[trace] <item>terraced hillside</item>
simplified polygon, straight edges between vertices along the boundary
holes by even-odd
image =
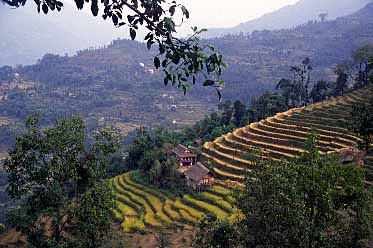
[[[221,219],[233,219],[236,211],[233,205],[233,200],[229,190],[222,184],[218,182],[215,186],[202,193],[193,195],[187,194],[182,197],[176,197],[168,192],[163,192],[148,185],[140,181],[137,176],[137,172],[131,172],[114,178],[110,180],[116,194],[116,207],[113,211],[114,216],[121,224],[122,229],[126,232],[133,232],[131,231],[143,232],[148,229],[160,227],[174,227],[181,226],[185,224],[194,224],[198,222],[200,218],[210,213],[214,213]]]
[[[299,155],[303,152],[303,145],[308,133],[313,129],[317,131],[320,136],[320,140],[318,144],[320,151],[324,153],[336,152],[344,148],[348,148],[356,145],[358,138],[344,128],[341,122],[349,118],[350,112],[353,105],[358,102],[367,102],[370,95],[373,94],[373,85],[353,92],[345,96],[333,98],[323,102],[318,103],[305,107],[293,109],[242,128],[238,129],[204,145],[204,158],[214,162],[214,170],[216,175],[223,180],[228,180],[240,184],[244,178],[245,173],[249,175],[255,169],[255,165],[248,159],[248,152],[255,148],[260,150],[264,157],[272,159],[289,158]],[[367,173],[366,178],[368,183],[373,182],[373,157],[368,154],[367,161]]]
[[[320,140],[318,145],[321,152],[326,153],[337,152],[342,149],[354,146],[359,139],[343,127],[342,121],[348,118],[353,104],[360,102],[367,102],[367,96],[373,93],[373,86],[353,92],[346,96],[330,99],[326,101],[305,107],[293,109],[239,129],[205,144],[201,159],[213,161],[215,174],[218,178],[217,184],[207,191],[199,194],[185,195],[181,198],[175,196],[168,192],[163,192],[147,184],[142,182],[137,172],[131,172],[114,178],[110,181],[116,193],[116,207],[112,212],[121,225],[123,230],[127,232],[136,231],[143,232],[158,227],[175,227],[187,224],[194,224],[203,216],[209,213],[215,213],[221,219],[233,219],[237,213],[233,205],[233,201],[229,187],[234,186],[243,186],[242,182],[245,176],[250,174],[255,169],[255,165],[249,158],[250,151],[259,149],[265,158],[272,159],[291,158],[301,154],[303,150],[303,145],[309,132],[314,129],[320,134]],[[367,183],[373,180],[373,155],[367,155]]]

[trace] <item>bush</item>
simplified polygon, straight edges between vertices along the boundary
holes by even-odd
[[[6,228],[4,224],[0,224],[0,234],[4,233],[5,232]]]

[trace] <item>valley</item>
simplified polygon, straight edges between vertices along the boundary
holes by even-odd
[[[55,28],[58,52],[42,42],[33,51],[25,52],[21,43],[15,41],[14,46],[29,64],[13,65],[22,58],[9,51],[0,62],[9,61],[9,66],[0,67],[0,247],[19,247],[132,248],[282,247],[370,247],[373,243],[373,128],[373,3],[365,0],[357,2],[344,1],[337,7],[333,0],[319,1],[301,0],[296,4],[230,29],[213,29],[198,39],[199,32],[193,29],[196,37],[189,40],[172,37],[177,33],[173,19],[177,8],[187,20],[190,14],[186,8],[173,2],[168,6],[162,1],[149,5],[132,1],[120,7],[103,2],[105,9],[100,9],[95,1],[76,2],[78,10],[89,4],[93,15],[102,14],[117,27],[128,24],[131,39],[113,39],[111,30],[83,22],[70,30],[73,21],[64,19]],[[77,31],[87,25],[90,35],[84,35],[77,53],[61,55],[61,49],[76,48]],[[54,34],[44,32],[55,17],[53,13],[38,30],[31,31],[37,38]],[[313,20],[309,18],[324,9],[329,10],[331,19]],[[61,7],[54,1],[39,5],[44,13]],[[136,35],[144,32],[136,26],[151,30],[144,42],[138,42]],[[20,34],[16,32],[0,42],[0,48],[9,46],[9,40]],[[101,28],[107,30],[101,35],[112,42],[102,46],[103,38],[98,38]],[[121,14],[125,6],[136,12],[134,16]],[[46,52],[37,62],[32,62],[41,49]],[[64,48],[62,36],[69,34],[70,38]],[[73,5],[66,5],[67,15],[72,15]],[[0,25],[0,29],[13,30],[13,25]],[[30,21],[38,24],[42,20],[40,16]],[[7,0],[0,0],[0,4],[13,5]],[[29,9],[24,9],[24,19],[30,14]]]

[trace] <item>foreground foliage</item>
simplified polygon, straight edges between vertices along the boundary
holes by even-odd
[[[240,238],[238,246],[247,247],[368,247],[369,240],[372,236],[372,212],[373,196],[371,191],[367,191],[364,186],[364,170],[353,164],[341,164],[336,157],[328,155],[322,156],[316,147],[318,136],[313,134],[308,137],[305,146],[305,152],[299,157],[289,161],[281,160],[276,161],[258,159],[257,164],[258,168],[254,174],[255,180],[247,179],[244,190],[237,193],[236,198],[238,208],[241,214],[237,222],[232,226],[224,227],[225,232],[230,229],[233,234],[228,237],[236,236]],[[204,220],[200,225],[199,244],[203,243],[203,247],[224,247],[225,242],[230,240],[220,235],[221,240],[214,238],[221,231],[222,223]]]
[[[64,246],[79,247],[98,247],[108,232],[111,220],[109,213],[113,206],[114,202],[112,191],[102,179],[105,177],[109,156],[117,150],[118,146],[114,136],[110,131],[104,131],[97,135],[95,143],[87,147],[86,142],[85,130],[83,122],[78,116],[58,121],[56,126],[42,130],[37,117],[32,117],[27,121],[25,133],[17,138],[15,148],[9,152],[9,158],[5,160],[5,167],[9,175],[9,184],[7,191],[12,198],[19,201],[19,207],[11,211],[9,215],[9,223],[27,236],[27,240],[30,246],[39,247],[60,247]]]

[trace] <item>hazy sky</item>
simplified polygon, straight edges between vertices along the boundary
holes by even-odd
[[[182,3],[191,11],[191,20],[188,22],[189,26],[196,25],[206,27],[231,27],[258,17],[266,13],[274,11],[286,5],[294,4],[300,0],[179,0],[178,2]]]
[[[191,13],[190,19],[180,28],[177,29],[180,36],[185,36],[191,33],[190,27],[195,26],[199,28],[215,28],[232,27],[244,22],[254,19],[263,15],[264,14],[277,10],[284,6],[294,4],[300,0],[177,0],[177,2],[185,5]],[[87,12],[90,12],[89,4],[85,6]],[[73,0],[68,0],[74,6]],[[121,29],[123,30],[127,33],[127,29]],[[147,31],[143,31],[145,35]]]

